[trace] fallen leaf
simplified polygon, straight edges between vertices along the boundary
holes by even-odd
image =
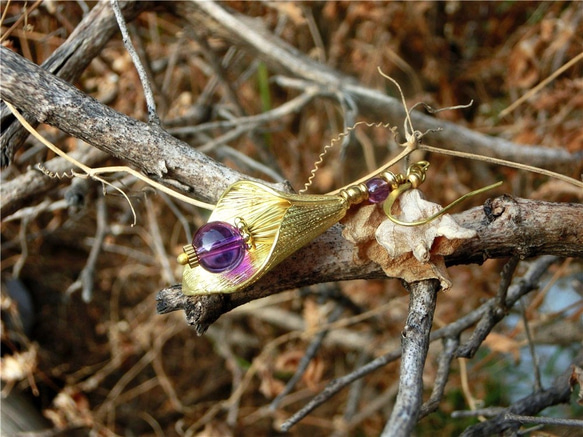
[[[53,400],[52,407],[44,410],[43,414],[53,423],[55,427],[60,429],[78,427],[83,427],[92,428],[94,425],[93,413],[91,411],[89,401],[84,393],[80,391],[75,387],[71,386],[65,386],[57,395]]]
[[[301,361],[306,354],[305,350],[299,348],[284,352],[278,356],[275,362],[275,370],[280,373],[287,373],[292,374],[296,372]],[[316,355],[310,361],[305,371],[302,376],[302,380],[310,390],[316,392],[322,380],[325,368],[324,361]]]
[[[583,370],[581,367],[573,365],[572,368],[573,370],[570,379],[569,384],[570,382],[571,391],[573,391],[576,384],[580,385],[579,386],[579,392],[577,397],[577,401],[579,405],[583,405]]]
[[[449,289],[452,284],[447,273],[444,257],[454,252],[464,239],[471,238],[476,235],[475,231],[461,227],[449,215],[445,214],[426,224],[412,227],[398,225],[389,220],[378,205],[367,205],[350,214],[343,220],[344,228],[343,237],[355,244],[355,257],[358,262],[374,261],[382,267],[387,276],[401,278],[408,282],[430,279],[438,279],[443,290]],[[402,194],[394,207],[395,217],[406,222],[413,222],[432,215],[441,210],[441,206],[422,199],[420,190],[411,190]]]
[[[483,343],[485,345],[494,352],[503,353],[507,353],[512,354],[514,359],[515,363],[518,363],[520,358],[520,351],[521,343],[507,336],[493,332],[491,332],[486,338]]]
[[[38,347],[36,344],[32,344],[28,350],[21,352],[17,352],[11,355],[6,355],[0,359],[0,380],[7,382],[17,382],[25,379],[32,375],[36,369],[37,365],[37,355]]]

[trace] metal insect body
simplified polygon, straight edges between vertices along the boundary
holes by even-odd
[[[386,171],[364,183],[349,186],[332,195],[315,195],[283,193],[258,183],[247,181],[240,181],[230,186],[220,198],[207,223],[196,232],[192,243],[183,247],[184,252],[178,257],[178,262],[184,265],[182,288],[186,295],[235,292],[250,285],[290,255],[314,239],[343,218],[350,206],[368,200],[373,203],[379,203],[386,200],[390,192],[406,184],[408,188],[417,187],[424,181],[429,162],[422,161],[410,166],[406,176]],[[396,197],[388,207],[388,217],[394,219],[389,210]]]

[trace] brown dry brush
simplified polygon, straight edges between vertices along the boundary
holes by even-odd
[[[154,189],[127,172],[103,175],[107,182],[73,176],[70,161],[51,154],[18,123],[4,102],[12,103],[47,139],[90,168],[125,164],[173,189],[205,202],[214,202],[229,184],[241,179],[259,180],[284,192],[302,186],[324,145],[358,120],[397,126],[402,138],[405,112],[392,84],[378,74],[377,66],[400,83],[410,104],[421,100],[435,108],[474,102],[469,108],[432,114],[418,109],[410,114],[416,131],[428,132],[422,140],[431,146],[542,167],[577,179],[583,168],[581,62],[575,62],[538,90],[534,87],[581,54],[582,15],[577,3],[328,2],[306,3],[127,2],[120,4],[123,21],[117,21],[110,2],[99,2],[90,10],[81,2],[3,2],[0,70],[2,178],[2,347],[3,415],[20,395],[31,408],[25,416],[47,435],[93,430],[104,435],[263,435],[284,429],[291,435],[405,435],[438,429],[445,435],[513,435],[540,422],[555,434],[580,425],[577,401],[583,358],[581,351],[583,224],[582,189],[564,182],[499,165],[423,152],[432,165],[422,190],[427,198],[444,205],[468,191],[504,179],[505,186],[466,205],[453,218],[475,235],[448,247],[441,240],[431,249],[441,278],[452,280],[448,293],[438,293],[443,283],[407,266],[397,275],[393,262],[370,241],[370,231],[357,232],[357,246],[345,238],[353,220],[335,226],[244,291],[230,294],[184,296],[181,291],[179,266],[173,261],[195,228],[205,223],[205,212]],[[400,151],[391,130],[358,128],[328,156],[309,190],[325,193],[369,173]],[[517,386],[499,378],[522,359],[532,363],[529,394],[508,397]],[[552,285],[566,277],[578,296],[567,308],[549,310],[544,303],[568,292]],[[570,358],[541,376],[549,360],[538,348],[552,343]],[[128,32],[144,69],[141,76],[120,35],[120,27]],[[505,113],[500,111],[531,89],[537,94]],[[549,406],[567,404],[554,418],[545,418]]]

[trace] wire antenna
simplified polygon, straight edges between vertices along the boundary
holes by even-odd
[[[301,194],[305,193],[312,184],[316,174],[323,162],[326,154],[331,149],[338,143],[348,136],[360,125],[365,125],[368,127],[380,127],[389,129],[395,133],[397,128],[390,126],[390,123],[380,122],[375,123],[363,121],[359,121],[342,132],[332,139],[329,144],[326,145],[318,157],[318,160],[314,164],[314,168],[310,171],[310,176],[304,186],[305,187],[298,192]]]

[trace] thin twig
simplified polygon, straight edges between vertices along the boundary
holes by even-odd
[[[492,164],[505,166],[544,175],[549,177],[558,179],[578,187],[583,188],[583,182],[565,175],[542,168],[497,158],[489,156],[475,154],[439,148],[423,144],[419,145],[419,149],[430,152],[459,157],[469,159],[473,159]]]
[[[468,375],[467,368],[467,358],[458,358],[458,360],[460,371],[460,377],[463,395],[468,406],[471,411],[476,410],[481,402],[477,401],[471,391]],[[485,419],[482,417],[477,418],[482,421]]]
[[[301,111],[306,105],[316,97],[321,96],[322,90],[318,87],[312,86],[305,89],[303,93],[286,102],[285,103],[270,110],[256,115],[252,115],[229,119],[209,122],[198,126],[191,126],[169,129],[169,133],[174,135],[185,134],[191,135],[209,130],[233,128],[234,127],[250,125],[249,130],[256,127],[261,124],[265,124],[269,122],[282,120],[281,118],[292,113]],[[203,151],[210,147],[206,146],[201,146]]]
[[[151,89],[148,77],[145,69],[133,45],[122,13],[119,6],[118,0],[109,0],[117,20],[122,36],[123,43],[131,57],[136,69],[141,82],[147,104],[149,124],[160,125],[160,120],[157,113],[156,106],[153,93]]]
[[[457,410],[452,412],[451,415],[452,418],[462,418],[482,416],[487,417],[492,417],[504,412],[506,409],[502,407],[489,407],[485,408],[481,408],[473,410]]]
[[[254,171],[260,172],[277,182],[284,182],[286,179],[270,167],[231,147],[226,145],[222,145],[218,147],[217,152],[234,160],[239,162],[240,165],[245,166]]]
[[[457,357],[472,358],[484,340],[488,335],[496,324],[505,317],[508,308],[515,303],[515,300],[508,301],[507,296],[507,287],[510,281],[511,272],[514,271],[518,262],[518,257],[511,258],[505,267],[508,273],[503,273],[498,293],[495,299],[496,304],[491,306],[478,323],[476,328],[469,339],[462,345],[458,348]],[[530,285],[536,286],[535,283]]]
[[[539,417],[519,415],[514,414],[510,413],[506,413],[503,418],[508,421],[516,421],[522,423],[531,423],[552,425],[569,426],[578,427],[583,429],[583,420],[569,419],[556,418],[548,417]]]
[[[570,60],[542,81],[539,84],[532,88],[522,96],[506,108],[499,113],[499,118],[503,118],[524,102],[537,93],[549,83],[553,80],[558,76],[575,64],[583,59],[583,51],[575,57]]]
[[[148,221],[148,233],[151,237],[152,249],[161,268],[163,281],[167,283],[174,281],[174,274],[169,261],[170,258],[164,246],[163,238],[158,223],[158,215],[154,210],[153,204],[150,198],[146,196],[145,203]]]
[[[32,13],[37,7],[43,3],[43,0],[38,0],[29,7],[25,4],[24,8],[24,13],[20,15],[20,16],[8,30],[4,32],[0,37],[0,43],[2,43],[5,39],[9,37],[13,30],[17,28],[24,20],[28,18],[28,15]],[[5,10],[2,19],[3,19],[8,10],[8,5],[5,5]]]
[[[172,383],[164,369],[163,362],[164,355],[163,350],[165,344],[179,329],[178,323],[175,323],[173,327],[169,331],[165,331],[164,335],[155,336],[152,348],[154,355],[152,362],[152,366],[156,374],[156,380],[162,388],[172,405],[177,411],[182,412],[185,410],[185,406],[180,399]]]
[[[329,331],[330,330],[323,330],[318,333],[307,347],[303,357],[301,359],[294,374],[287,383],[284,388],[271,403],[269,407],[270,411],[275,411],[284,397],[288,395],[307,370],[308,366],[318,351]],[[327,323],[332,323],[337,320],[344,311],[344,307],[341,305],[336,305],[334,309],[329,316]]]
[[[324,389],[302,408],[293,415],[281,425],[281,430],[286,432],[294,425],[316,408],[324,403],[348,385],[360,378],[379,368],[384,366],[390,362],[397,360],[401,355],[401,349],[396,349],[370,362],[356,370],[348,374],[333,380]]]
[[[96,202],[97,218],[97,227],[93,243],[84,268],[76,281],[67,288],[66,295],[69,296],[80,289],[82,290],[82,300],[87,303],[91,302],[93,295],[94,284],[96,265],[99,255],[101,252],[104,240],[107,233],[107,209],[104,196],[99,195]]]
[[[192,232],[190,228],[191,225],[190,222],[182,212],[176,205],[169,196],[162,192],[161,191],[160,196],[166,205],[176,217],[180,223],[184,232],[185,237],[185,241],[192,241]]]
[[[519,309],[524,326],[526,336],[528,343],[534,374],[534,387],[535,391],[540,391],[542,388],[541,377],[541,373],[539,365],[539,361],[531,333],[529,321],[526,312],[526,307],[522,298],[519,302]]]
[[[234,352],[233,352],[231,342],[228,337],[231,329],[231,324],[228,320],[225,325],[221,327],[218,335],[215,341],[216,348],[219,354],[225,359],[227,366],[226,366],[232,375],[232,381],[231,385],[233,393],[238,388],[242,381],[244,373]],[[227,406],[228,410],[226,422],[232,428],[234,428],[236,424],[240,409],[240,397],[238,397]]]
[[[361,421],[360,418],[363,417],[362,412],[357,413],[365,382],[364,378],[361,378],[351,384],[343,414],[343,421],[348,427],[353,426]],[[362,366],[370,359],[370,354],[363,349],[359,354],[358,358],[355,364],[356,369]],[[392,394],[396,396],[396,391]],[[395,383],[395,391],[397,386]]]
[[[399,389],[399,384],[396,381],[388,386],[385,390],[373,399],[367,402],[359,412],[353,416],[351,420],[345,424],[346,431],[351,431],[357,426],[365,420],[380,410],[385,410],[389,409],[394,401]],[[352,435],[349,432],[348,435]]]
[[[27,219],[29,217],[35,217],[39,214],[46,211],[52,212],[67,208],[67,202],[63,199],[53,202],[49,199],[47,199],[36,205],[19,209],[17,212],[4,218],[2,218],[2,222],[10,222],[10,221]],[[3,247],[7,243],[3,243]]]
[[[235,113],[239,116],[246,114],[239,100],[232,83],[226,76],[222,63],[217,58],[215,53],[209,45],[206,38],[201,38],[196,31],[187,31],[187,35],[191,35],[197,43],[201,52],[211,65],[214,76],[222,86],[225,92],[226,97],[235,109]]]
[[[18,234],[18,240],[20,244],[21,253],[13,267],[12,272],[12,278],[19,278],[21,271],[25,264],[28,257],[28,250],[27,237],[26,239],[28,225],[34,217],[32,216],[27,216],[23,218]]]
[[[503,266],[501,274],[501,279],[496,297],[497,299],[497,306],[501,309],[505,311],[507,310],[506,304],[506,300],[508,289],[511,283],[513,275],[520,260],[519,255],[515,255]]]
[[[444,393],[445,387],[448,381],[451,367],[451,363],[453,359],[455,350],[459,344],[459,340],[457,336],[453,338],[446,338],[443,342],[443,349],[439,356],[438,367],[433,389],[429,399],[421,406],[418,419],[420,419],[433,412],[437,409]]]

